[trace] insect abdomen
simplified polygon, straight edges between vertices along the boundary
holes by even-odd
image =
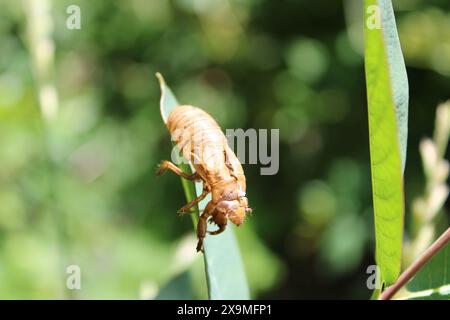
[[[243,177],[242,167],[237,158],[228,146],[226,138],[215,120],[206,112],[198,108],[191,106],[178,106],[170,114],[167,121],[167,125],[172,137],[176,142],[184,157],[191,162],[198,173],[211,185],[221,181],[234,179],[233,175]],[[229,165],[226,164],[226,160],[231,163],[232,169],[230,173]]]

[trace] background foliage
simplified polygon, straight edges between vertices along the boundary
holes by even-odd
[[[371,293],[366,287],[366,267],[373,263],[374,246],[365,86],[364,80],[361,1],[293,1],[243,0],[213,1],[206,0],[55,1],[52,10],[56,53],[54,71],[61,109],[53,125],[52,157],[59,165],[49,181],[46,129],[39,110],[36,84],[27,43],[24,5],[21,1],[0,0],[0,298],[141,298],[172,297],[176,294],[198,298],[206,298],[205,280],[201,257],[194,254],[195,243],[190,218],[178,218],[175,211],[184,204],[184,193],[176,176],[156,178],[153,173],[155,165],[170,154],[169,136],[158,113],[159,87],[153,75],[157,71],[162,71],[180,101],[203,107],[215,116],[223,128],[280,128],[280,172],[274,176],[260,176],[258,166],[246,165],[249,198],[255,214],[236,232],[253,298],[368,298]],[[406,226],[411,225],[411,201],[424,192],[424,181],[418,148],[420,138],[432,135],[436,104],[450,98],[450,4],[444,0],[394,0],[400,39],[407,67],[410,89],[409,143],[405,176],[406,206]],[[82,271],[82,291],[65,291],[65,265],[78,264]],[[65,27],[66,9],[69,4],[79,4],[82,14],[82,30],[69,30]],[[448,215],[442,213],[436,221],[437,230],[448,224]],[[185,291],[174,290],[181,283]]]

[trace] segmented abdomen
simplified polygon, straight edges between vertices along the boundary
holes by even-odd
[[[177,106],[170,114],[167,121],[167,126],[173,138],[176,142],[184,157],[193,163],[195,169],[211,186],[221,181],[225,181],[238,178],[243,184],[245,189],[245,179],[241,165],[234,153],[229,147],[225,136],[216,121],[206,112],[196,107],[190,106]]]

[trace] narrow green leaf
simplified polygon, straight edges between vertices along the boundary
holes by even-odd
[[[155,298],[155,300],[192,300],[194,296],[192,289],[191,283],[191,279],[188,270],[185,270],[168,281],[160,290],[158,294]]]
[[[207,236],[204,241],[204,257],[207,281],[210,299],[250,299],[249,290],[237,242],[233,230],[234,226],[230,224],[222,234],[214,236]],[[160,107],[162,117],[165,123],[169,115],[179,104],[175,96],[165,82],[162,76],[158,72],[157,77],[160,83],[161,89],[161,96]],[[189,202],[202,193],[203,187],[201,182],[193,183],[181,178],[187,201]],[[195,228],[196,229],[199,214],[211,199],[209,194],[195,209],[195,213],[192,214]],[[182,165],[179,166],[183,171],[190,174],[193,169],[188,165]]]
[[[406,72],[397,32],[391,0],[365,0],[365,27],[365,64],[368,106],[371,164],[376,240],[376,261],[380,268],[383,281],[388,285],[392,284],[399,275],[402,247],[404,205],[403,184],[403,172],[406,159],[407,129],[408,97],[408,84]]]
[[[160,104],[160,112],[164,123],[166,123],[169,115],[179,104],[175,96],[171,90],[166,84],[161,74],[157,72],[156,76],[160,84],[161,93]],[[191,202],[192,200],[196,198],[196,194],[195,185],[189,181],[185,179],[181,179],[182,184],[187,202]],[[181,161],[179,152],[174,152],[173,155],[182,170],[186,173],[191,174],[192,172],[191,167],[187,164]],[[192,214],[191,216],[195,229],[198,221],[198,214]],[[193,208],[196,209],[198,212],[198,208]]]
[[[380,296],[381,292],[381,289],[377,289],[376,287],[372,293],[371,298],[370,296],[370,300],[378,300]]]
[[[438,252],[410,281],[406,286],[409,292],[407,295],[401,298],[414,299],[447,300],[450,300],[450,245],[447,246]]]

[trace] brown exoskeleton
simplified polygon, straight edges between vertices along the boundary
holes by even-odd
[[[209,114],[198,108],[191,106],[178,106],[170,114],[167,120],[167,127],[185,159],[189,160],[195,169],[195,173],[191,176],[185,173],[173,163],[168,161],[162,161],[156,173],[161,176],[167,169],[186,179],[193,181],[203,181],[203,193],[191,202],[187,204],[178,211],[182,213],[189,213],[190,209],[212,192],[212,199],[206,206],[198,221],[197,232],[198,242],[196,251],[203,251],[203,240],[207,233],[214,235],[219,234],[225,230],[228,220],[238,226],[242,224],[247,213],[251,212],[246,195],[246,181],[240,161],[229,147],[225,136],[216,122]],[[219,228],[214,231],[207,231],[207,220],[216,224]]]

